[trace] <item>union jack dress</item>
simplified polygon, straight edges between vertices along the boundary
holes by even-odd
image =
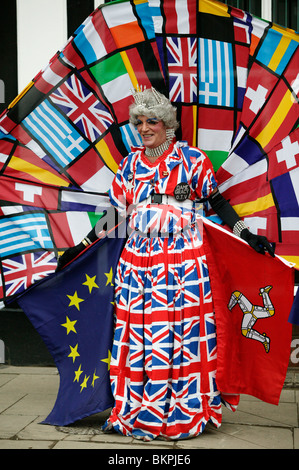
[[[103,427],[104,431],[112,428],[122,434],[145,440],[150,440],[159,436],[168,439],[181,439],[195,436],[202,433],[208,420],[218,427],[221,423],[221,400],[234,411],[238,397],[232,397],[231,404],[224,400],[216,386],[215,379],[217,354],[215,324],[208,269],[201,239],[200,221],[196,209],[196,201],[207,198],[217,184],[211,163],[205,154],[196,148],[192,148],[183,142],[176,142],[153,164],[146,158],[143,147],[134,149],[121,163],[110,189],[110,198],[112,203],[123,216],[130,212],[129,226],[132,230],[119,260],[115,281],[115,296],[116,322],[110,369],[111,384],[115,402],[111,415]],[[153,203],[151,198],[153,194],[162,194],[169,199],[161,204]],[[173,196],[179,192],[189,192],[187,201],[178,202]]]

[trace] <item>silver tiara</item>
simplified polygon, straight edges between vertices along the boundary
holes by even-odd
[[[137,86],[132,92],[133,97],[136,105],[139,106],[145,106],[149,109],[150,109],[158,105],[165,103],[165,98],[153,87],[151,87],[151,90],[156,101],[156,103],[155,104],[151,106],[147,106],[145,100],[144,91],[146,90],[146,86],[143,87],[138,85]],[[167,98],[166,99],[168,102]]]

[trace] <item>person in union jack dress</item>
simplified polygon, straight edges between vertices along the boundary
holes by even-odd
[[[208,268],[202,243],[200,225],[202,204],[208,204],[235,233],[244,239],[257,251],[264,253],[266,249],[273,255],[272,247],[265,238],[251,233],[219,191],[212,165],[207,156],[197,148],[191,147],[185,142],[175,140],[175,132],[178,127],[175,108],[165,96],[153,88],[144,90],[138,89],[134,94],[135,101],[130,108],[130,122],[135,125],[142,139],[143,146],[133,149],[122,161],[114,178],[109,194],[112,206],[124,217],[129,216],[129,226],[131,230],[120,258],[115,277],[115,307],[116,321],[110,368],[111,385],[115,403],[111,413],[103,428],[105,432],[116,431],[124,435],[147,441],[155,438],[180,439],[194,437],[202,433],[207,423],[211,422],[217,427],[221,426],[222,404],[235,411],[240,397],[221,394],[216,385],[217,340]],[[79,250],[97,237],[94,230],[80,245]]]

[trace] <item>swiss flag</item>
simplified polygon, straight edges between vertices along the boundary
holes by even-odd
[[[266,402],[277,405],[284,382],[289,362],[292,333],[292,326],[288,321],[294,294],[294,268],[277,256],[273,259],[269,254],[261,255],[241,240],[210,221],[203,219],[203,241],[207,259],[216,319],[217,337],[217,367],[216,380],[218,388],[223,394],[246,394],[254,396]]]
[[[245,126],[248,127],[256,117],[258,115],[276,84],[278,79],[274,74],[272,74],[262,67],[257,63],[253,63],[247,79],[247,87],[245,95],[244,100],[242,111],[241,119]]]
[[[269,168],[268,175],[269,173],[269,179],[271,180],[276,177],[289,172],[293,170],[298,167],[299,163],[299,128],[297,128],[283,139],[283,141],[277,144],[268,154]]]

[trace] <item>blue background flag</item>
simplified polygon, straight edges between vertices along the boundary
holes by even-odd
[[[293,324],[294,325],[299,325],[299,287],[296,292],[294,300],[289,317],[289,322]]]
[[[60,375],[60,383],[57,398],[52,411],[42,423],[46,424],[64,426],[90,415],[106,410],[113,405],[113,398],[110,388],[109,372],[111,351],[113,336],[113,316],[114,274],[125,239],[119,235],[117,230],[93,244],[63,270],[44,279],[30,288],[17,299],[18,303],[41,336],[52,355]]]

